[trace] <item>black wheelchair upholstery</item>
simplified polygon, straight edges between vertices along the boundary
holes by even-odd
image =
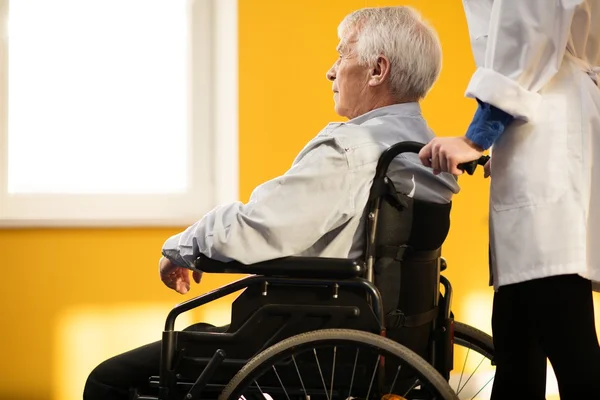
[[[450,312],[451,284],[440,275],[444,267],[440,249],[449,231],[451,204],[437,204],[416,200],[396,190],[386,171],[392,160],[403,151],[419,151],[420,143],[404,142],[391,147],[380,158],[365,215],[367,240],[363,259],[347,259],[290,257],[249,265],[236,262],[223,263],[201,256],[196,263],[197,269],[211,273],[241,273],[249,276],[176,306],[167,317],[163,339],[161,374],[150,379],[160,399],[183,399],[187,393],[202,392],[204,398],[216,398],[221,389],[250,358],[275,343],[297,334],[312,330],[335,328],[354,329],[384,335],[406,346],[431,363],[444,376],[448,376],[451,368],[451,347],[449,333],[452,320]],[[231,322],[228,327],[201,332],[192,330],[174,331],[174,320],[182,313],[243,289],[232,305]],[[440,290],[440,284],[445,285],[444,295]],[[136,395],[138,399],[155,398]]]
[[[252,265],[247,265],[236,262],[232,262],[224,263],[201,256],[197,263],[204,272],[262,275],[270,276],[293,277],[330,278],[340,279],[353,278],[363,276],[366,270],[364,264],[352,259],[322,258],[314,257],[289,257],[267,261]]]

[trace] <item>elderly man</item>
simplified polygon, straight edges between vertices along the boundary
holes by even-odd
[[[383,150],[397,142],[406,141],[428,142],[434,137],[421,114],[419,102],[430,89],[439,75],[441,63],[441,48],[434,30],[425,23],[415,11],[407,7],[361,9],[347,16],[339,27],[339,57],[327,73],[327,77],[332,83],[336,113],[349,120],[343,123],[330,123],[303,149],[286,173],[257,187],[246,204],[237,202],[217,207],[183,232],[166,240],[159,265],[161,278],[167,286],[183,294],[190,290],[189,268],[200,254],[222,261],[236,260],[247,264],[286,256],[359,257],[364,247],[364,213],[377,162]],[[125,399],[130,386],[145,387],[149,376],[158,374],[161,344],[157,342],[115,357],[99,365],[89,376],[84,393],[84,399]],[[435,175],[420,163],[417,155],[400,157],[391,167],[391,175],[398,189],[412,194],[416,198],[446,204],[458,190],[455,178],[450,174]],[[201,275],[194,271],[194,280],[199,283]]]

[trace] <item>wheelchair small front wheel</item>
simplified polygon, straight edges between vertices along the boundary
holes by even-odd
[[[387,338],[368,332],[344,329],[329,329],[309,332],[290,337],[268,348],[251,359],[233,378],[221,393],[219,400],[237,400],[241,398],[284,399],[321,399],[332,400],[363,399],[454,400],[459,399],[443,377],[429,363],[409,349]]]

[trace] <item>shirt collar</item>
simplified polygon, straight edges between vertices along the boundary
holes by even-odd
[[[403,116],[421,116],[421,108],[419,102],[411,102],[407,103],[395,104],[378,108],[363,114],[347,121],[346,124],[352,124],[359,125],[369,120],[374,118],[388,115]]]

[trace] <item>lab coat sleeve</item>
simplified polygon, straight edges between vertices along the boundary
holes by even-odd
[[[248,203],[234,202],[217,207],[183,232],[168,239],[163,247],[163,255],[178,265],[190,268],[201,253],[210,258],[225,262],[234,260],[247,264],[298,254],[307,249],[328,232],[348,221],[355,213],[351,185],[353,181],[344,149],[339,146],[334,139],[329,138],[305,150],[286,173],[257,187],[252,194]]]
[[[485,103],[491,104],[517,118],[527,121],[534,119],[541,98],[538,91],[548,83],[557,72],[562,62],[570,32],[571,23],[576,7],[584,0],[494,0],[491,12],[484,65],[477,69],[470,82],[466,92],[467,97],[476,98]]]

